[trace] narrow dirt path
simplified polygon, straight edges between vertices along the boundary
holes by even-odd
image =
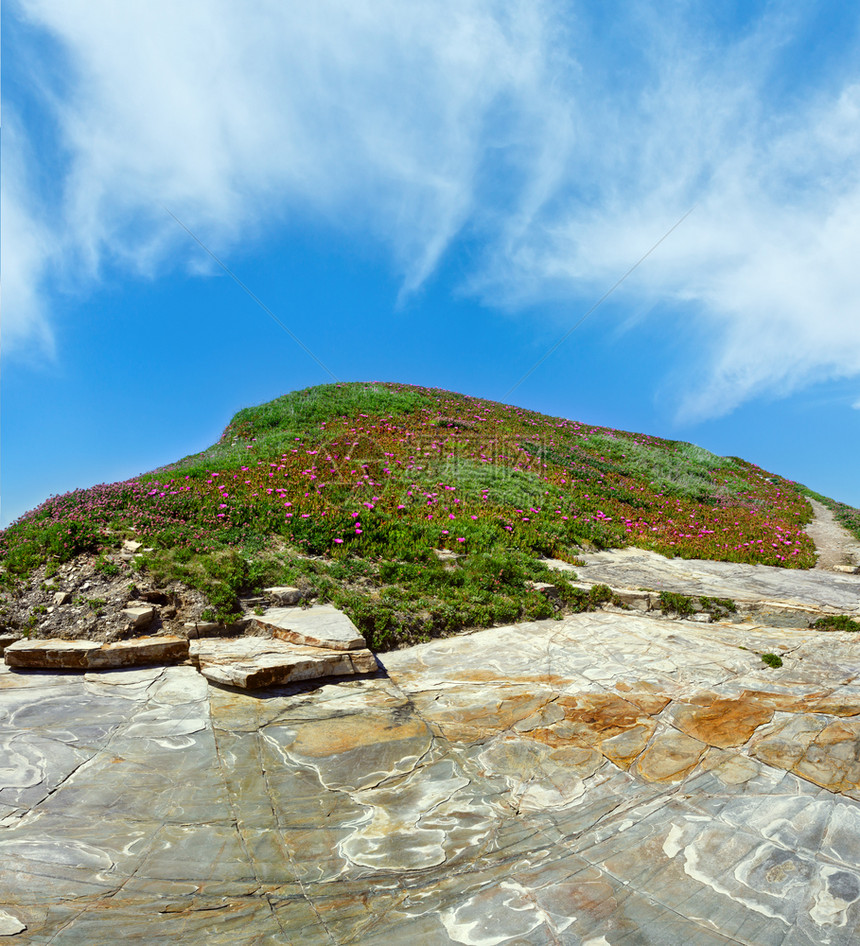
[[[832,512],[817,500],[809,499],[815,513],[815,518],[805,527],[805,531],[812,539],[819,554],[815,569],[834,571],[836,566],[860,566],[860,542],[856,538],[837,522]]]

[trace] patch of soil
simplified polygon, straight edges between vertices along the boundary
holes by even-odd
[[[35,639],[55,638],[82,639],[105,642],[144,635],[171,634],[186,635],[185,623],[197,621],[208,603],[201,593],[180,585],[157,588],[132,567],[128,559],[116,553],[106,558],[118,568],[117,574],[108,576],[95,569],[97,558],[90,556],[81,556],[58,567],[53,575],[47,577],[45,565],[39,568],[15,590],[4,594],[0,603],[0,628]],[[122,610],[136,607],[153,607],[153,618],[144,624],[136,626]]]
[[[860,544],[854,536],[838,523],[830,510],[818,501],[809,499],[816,515],[814,520],[807,525],[804,531],[812,538],[818,552],[818,559],[814,568],[821,570],[833,571],[835,566],[860,565]]]

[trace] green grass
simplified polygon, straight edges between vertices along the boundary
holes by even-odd
[[[768,666],[774,668],[778,668],[783,666],[783,661],[781,657],[772,653],[765,653],[760,655],[763,662]]]

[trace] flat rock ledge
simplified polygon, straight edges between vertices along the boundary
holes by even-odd
[[[256,689],[326,678],[374,673],[378,668],[375,658],[349,617],[329,604],[308,608],[271,608],[250,625],[256,636],[212,637],[201,636],[194,640],[173,636],[143,637],[107,644],[84,640],[51,639],[47,640],[8,639],[3,653],[6,665],[15,670],[107,670],[179,663],[190,660],[206,679],[214,683],[249,689]]]
[[[253,621],[259,630],[287,642],[341,651],[366,649],[367,645],[364,638],[347,615],[331,605],[318,605],[306,609],[286,607],[270,608]]]
[[[278,686],[331,676],[349,676],[374,672],[379,668],[374,655],[367,649],[339,650],[293,643],[273,638],[243,637],[230,640],[201,639],[191,643],[191,654],[202,675],[214,683],[249,689]]]
[[[189,644],[186,639],[172,636],[145,637],[105,644],[84,640],[19,640],[7,646],[4,651],[4,660],[9,667],[18,669],[47,670],[67,669],[74,670],[118,669],[130,667],[183,662],[189,655]]]

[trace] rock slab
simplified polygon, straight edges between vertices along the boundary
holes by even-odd
[[[192,655],[198,663],[201,674],[214,683],[250,689],[278,686],[333,676],[349,676],[374,672],[379,668],[373,655],[368,649],[338,650],[255,637],[244,637],[233,639],[201,639],[192,643]]]
[[[4,659],[7,666],[18,669],[47,670],[80,670],[113,669],[160,664],[176,663],[187,659],[189,652],[188,640],[172,636],[156,637],[145,637],[104,644],[83,640],[19,640],[5,648]]]
[[[307,609],[285,608],[270,608],[253,621],[260,630],[282,640],[298,644],[341,651],[365,649],[367,645],[365,640],[348,616],[331,605],[318,605]]]

